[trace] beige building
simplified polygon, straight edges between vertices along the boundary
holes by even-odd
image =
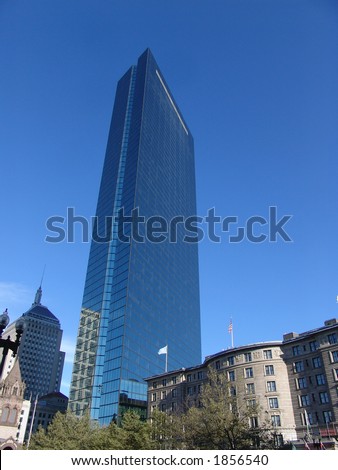
[[[229,391],[243,404],[259,404],[261,411],[258,417],[252,419],[250,425],[254,427],[268,422],[279,442],[298,441],[304,445],[304,438],[310,447],[319,442],[335,443],[333,437],[338,438],[338,319],[326,320],[323,327],[299,334],[291,333],[284,335],[283,341],[260,343],[228,349],[207,357],[202,365],[173,371],[146,379],[148,386],[148,417],[156,409],[169,413],[183,411],[187,407],[198,404],[198,396],[209,366],[226,373],[229,383]]]
[[[239,406],[259,405],[260,411],[258,415],[251,418],[250,427],[268,425],[279,443],[295,439],[296,435],[294,417],[286,364],[283,359],[282,342],[265,342],[226,350],[206,358],[202,365],[195,367],[178,370],[147,379],[148,385],[148,412],[150,416],[154,409],[169,412],[179,412],[192,405],[198,405],[198,397],[202,384],[206,380],[208,367],[213,367],[218,371],[226,373],[229,384],[229,392],[237,398]]]

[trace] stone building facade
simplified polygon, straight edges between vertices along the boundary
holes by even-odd
[[[323,327],[299,334],[290,333],[283,336],[283,346],[284,360],[287,365],[292,402],[298,437],[307,436],[310,442],[319,439],[338,437],[338,319],[326,320]]]
[[[199,394],[204,383],[207,379],[208,368],[211,367],[226,374],[229,385],[229,393],[236,398],[239,407],[259,405],[259,413],[250,419],[250,426],[255,427],[271,423],[271,429],[280,443],[286,440],[296,439],[295,423],[288,377],[287,368],[283,358],[282,346],[281,342],[265,342],[226,350],[207,357],[202,365],[174,371],[147,379],[148,385],[148,416],[156,409],[167,412],[181,412],[191,406],[199,406]]]
[[[296,333],[285,334],[282,341],[259,343],[228,349],[207,357],[203,364],[170,372],[147,378],[148,388],[148,417],[156,409],[169,413],[179,413],[191,406],[199,406],[199,394],[202,386],[207,377],[208,367],[213,367],[218,371],[226,373],[229,384],[229,392],[237,398],[239,402],[249,404],[258,404],[261,410],[258,416],[252,418],[251,427],[259,426],[268,421],[279,442],[292,441],[308,442],[310,446],[325,441],[333,441],[338,438],[338,319],[325,320],[324,326],[300,334]]]

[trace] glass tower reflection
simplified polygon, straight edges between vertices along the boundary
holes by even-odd
[[[182,223],[175,223],[176,241],[167,239],[155,244],[150,236],[141,242],[131,236],[133,228],[126,223],[121,234],[121,226],[109,217],[116,216],[122,208],[125,216],[131,215],[135,207],[145,219],[159,215],[168,222],[177,217],[187,218],[196,214],[195,176],[193,138],[149,49],[140,56],[137,66],[132,66],[118,82],[98,200],[94,230],[89,257],[70,391],[70,409],[80,416],[89,409],[92,418],[103,424],[119,418],[125,409],[145,410],[146,384],[142,379],[164,371],[165,357],[158,354],[159,349],[168,345],[168,370],[198,364],[201,360],[198,254],[197,244],[184,242],[185,229]],[[142,224],[137,227],[140,236],[146,235]]]

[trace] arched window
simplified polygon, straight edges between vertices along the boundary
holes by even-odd
[[[1,418],[1,422],[3,423],[6,423],[8,419],[10,413],[10,409],[7,405],[4,409],[3,407]]]
[[[10,424],[15,424],[17,419],[17,410],[18,409],[15,408],[11,409],[9,414],[9,418],[8,420]]]

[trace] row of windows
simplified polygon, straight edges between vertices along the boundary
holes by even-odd
[[[304,371],[305,370],[305,366],[309,366],[309,361],[307,360],[304,361],[302,360],[298,361],[293,362],[293,370],[295,373]],[[322,360],[320,356],[315,356],[317,357],[312,358],[312,366],[314,369],[323,367],[322,366]],[[331,360],[331,362],[338,362],[338,351],[332,351],[328,353]]]
[[[165,378],[160,382],[153,382],[153,388],[157,388],[160,385],[165,386],[171,383],[176,385],[177,377],[175,376],[169,379]],[[190,382],[194,380],[202,380],[205,378],[205,374],[202,370],[198,372],[187,375],[187,381]],[[295,373],[299,373],[305,370],[305,365],[309,364],[306,360],[306,364],[301,360],[293,363],[293,370]],[[274,365],[264,365],[264,376],[275,375]],[[322,367],[322,358],[318,356],[313,358],[312,359],[312,367],[315,369]],[[254,372],[253,367],[248,367],[244,369],[243,374],[245,378],[250,378],[254,377]],[[325,384],[325,378],[324,374],[316,374],[316,384],[321,385]],[[332,362],[338,362],[338,351],[330,351]],[[228,377],[229,381],[235,381],[235,371],[228,371]],[[272,351],[270,350],[263,351],[265,359],[271,359],[272,355]],[[305,388],[306,378],[300,378],[298,388]],[[232,356],[227,359],[228,365],[234,365],[234,356]],[[246,353],[245,355],[246,361],[251,361],[252,359],[251,353]],[[220,361],[215,361],[216,369],[220,369]],[[338,368],[335,372],[336,379],[338,379]]]
[[[152,412],[154,412],[158,407],[162,412],[169,411],[176,411],[178,407],[178,406],[176,402],[171,402],[170,404],[162,403],[162,404],[158,406],[156,405],[152,405]]]
[[[177,396],[177,389],[174,388],[169,391],[163,390],[160,395],[160,393],[154,392],[152,394],[151,401],[155,402],[158,398],[165,399],[170,395],[172,398],[176,398]]]
[[[177,377],[178,376],[174,376],[170,378],[169,379],[165,378],[160,382],[153,382],[152,386],[154,389],[158,387],[159,385],[166,386],[171,384],[175,385],[178,382]]]
[[[174,388],[168,391],[163,389],[161,392],[153,392],[150,400],[154,402],[158,399],[165,399],[170,396],[172,398],[177,397],[177,389]],[[196,386],[187,386],[187,395],[191,396],[201,392],[202,385],[200,384]],[[276,392],[277,390],[276,381],[266,381],[266,392]],[[245,386],[245,394],[255,394],[255,383],[247,383]],[[233,386],[229,388],[229,391],[232,396],[236,396],[237,392],[236,387]]]
[[[205,377],[205,371],[199,371],[196,373],[192,373],[187,375],[187,382],[191,382],[194,380],[203,380]],[[152,387],[156,388],[160,385],[165,386],[171,383],[176,384],[177,380],[176,376],[169,379],[165,378],[160,382],[153,382]],[[275,373],[273,365],[265,365],[264,368],[264,375],[274,375]],[[244,369],[244,378],[250,378],[254,376],[253,370],[252,366]],[[235,371],[228,371],[228,378],[231,382],[235,380]],[[234,365],[233,356],[228,359],[229,365]],[[216,368],[220,369],[220,361],[216,361]],[[270,360],[271,358],[270,354],[267,354],[265,358]],[[265,351],[263,352],[271,353],[270,349],[269,351]],[[248,355],[252,355],[249,352]]]
[[[311,404],[311,400],[310,395],[306,394],[307,395],[302,395],[298,397],[299,401],[299,405],[302,407],[310,406]],[[329,396],[328,392],[324,391],[323,392],[319,392],[319,400],[320,404],[326,404],[330,402]],[[312,394],[312,402],[315,402],[315,396],[316,395]]]
[[[246,352],[248,353],[244,353],[243,358],[242,355],[236,356],[240,359],[244,358],[244,362],[248,363],[253,361],[253,356],[252,352]],[[271,349],[266,349],[268,350],[263,350],[263,359],[265,360],[269,360],[273,358],[273,354]],[[235,365],[235,356],[229,356],[226,360],[224,364],[225,365],[231,366]],[[221,368],[221,363],[219,360],[215,362],[215,366],[216,370]]]
[[[320,417],[318,413],[319,412],[310,412],[301,413],[300,417],[302,425],[304,426],[311,425],[315,425],[319,423],[320,423]],[[326,423],[331,423],[333,420],[333,415],[331,410],[324,410],[322,413],[323,422]]]
[[[293,369],[295,373],[304,371],[305,369],[305,365],[308,366],[309,364],[308,360],[305,361],[301,360],[302,361],[298,361],[294,362],[293,367]],[[312,366],[314,369],[323,367],[322,366],[322,361],[321,357],[317,356],[317,357],[312,358]]]
[[[172,401],[170,404],[166,403],[162,403],[158,405],[162,412],[170,409],[173,411],[177,409],[177,402]],[[271,397],[269,398],[268,399],[268,405],[269,409],[279,409],[279,402],[277,397]],[[255,400],[250,400],[252,401],[248,401],[248,406],[255,406],[256,404]],[[152,410],[153,412],[156,408],[157,410],[157,405],[152,405]],[[154,402],[156,401],[156,397],[154,401],[154,399],[151,400]],[[169,406],[170,408],[167,407]]]
[[[274,428],[279,427],[281,427],[281,416],[276,414],[277,415],[272,415],[270,416],[271,420],[271,423]],[[256,428],[259,426],[259,422],[258,417],[251,417],[249,418],[250,422],[250,427],[252,428]]]
[[[303,389],[308,387],[308,384],[313,385],[313,382],[312,377],[300,377],[296,379],[296,385],[297,389]],[[324,385],[326,384],[326,379],[325,374],[317,374],[315,377],[316,382],[315,382],[317,386]]]
[[[264,371],[264,375],[267,376],[275,375],[274,366],[272,365],[265,365],[263,371]],[[253,378],[254,376],[254,371],[253,367],[248,367],[243,370],[243,374],[244,378]],[[228,377],[229,381],[235,381],[235,371],[229,371],[228,373]]]
[[[292,347],[292,352],[294,356],[300,355],[301,354],[307,351],[307,346],[308,345],[305,344],[301,345],[296,345]],[[327,341],[330,345],[337,344],[338,342],[338,338],[337,333],[331,333],[327,335]],[[308,344],[309,350],[312,352],[317,350],[318,348],[318,343],[315,339],[314,341],[310,341]]]

